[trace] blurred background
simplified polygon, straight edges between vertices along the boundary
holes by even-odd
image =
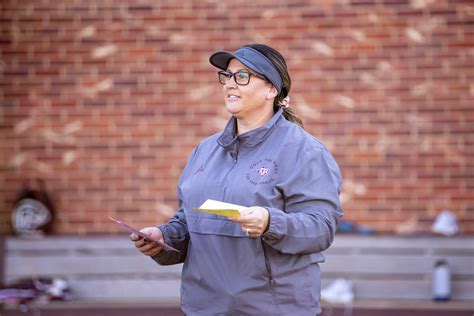
[[[371,234],[406,235],[429,234],[432,224],[441,212],[447,210],[456,218],[462,235],[474,235],[474,4],[468,0],[259,0],[251,2],[205,0],[201,1],[141,0],[102,1],[4,0],[0,2],[0,232],[5,235],[12,234],[12,213],[25,188],[47,191],[54,212],[48,233],[57,236],[114,235],[125,232],[108,218],[112,216],[139,227],[164,223],[177,208],[176,184],[190,153],[199,141],[223,128],[229,116],[224,107],[215,69],[208,62],[209,55],[218,50],[234,50],[246,43],[265,43],[277,49],[285,56],[293,82],[290,94],[293,107],[303,120],[306,130],[326,144],[340,165],[344,180],[342,198],[349,230],[356,233],[360,227]]]
[[[369,225],[378,231],[394,233],[403,222],[418,221],[421,228],[427,229],[440,211],[448,208],[458,216],[464,233],[474,233],[474,203],[472,191],[474,184],[474,81],[474,5],[469,1],[419,0],[391,0],[257,1],[252,5],[237,1],[2,1],[0,145],[0,192],[1,232],[10,232],[10,216],[18,191],[37,177],[44,180],[58,210],[53,231],[60,234],[77,234],[115,232],[120,229],[107,218],[112,215],[140,226],[164,222],[177,207],[176,186],[179,175],[192,149],[201,139],[221,130],[228,119],[215,69],[207,61],[211,53],[218,50],[234,50],[246,43],[265,43],[278,49],[286,58],[293,81],[292,103],[309,132],[326,144],[339,163],[345,180],[342,197],[346,211],[345,219]]]

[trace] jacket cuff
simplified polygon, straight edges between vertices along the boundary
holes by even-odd
[[[275,239],[279,239],[286,234],[287,229],[286,214],[282,211],[278,209],[270,207],[265,207],[269,213],[269,223],[267,231],[262,235],[262,239],[267,240]]]
[[[162,251],[156,255],[151,258],[159,264],[163,264],[164,262],[168,261],[170,257],[170,253],[167,251]],[[168,230],[166,225],[159,225],[161,226],[156,227],[161,230],[164,240],[164,242],[168,245],[172,245]]]

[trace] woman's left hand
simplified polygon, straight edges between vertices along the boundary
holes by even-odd
[[[229,220],[240,224],[244,232],[248,235],[252,237],[258,237],[262,235],[266,231],[269,224],[269,214],[268,210],[262,207],[256,206],[252,206],[241,211],[241,215],[238,217],[229,217]]]

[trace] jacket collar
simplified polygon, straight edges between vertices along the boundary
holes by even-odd
[[[238,154],[238,146],[249,147],[247,148],[253,147],[263,142],[273,129],[282,116],[283,110],[280,108],[266,124],[258,128],[249,131],[240,135],[236,136],[237,120],[233,115],[229,120],[226,126],[217,141],[219,145],[231,153]]]

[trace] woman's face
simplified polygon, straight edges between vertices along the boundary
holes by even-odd
[[[277,92],[273,85],[264,79],[252,75],[248,84],[246,85],[237,85],[233,77],[223,85],[223,91],[227,110],[232,114],[239,119],[248,120],[253,120],[262,116],[262,112],[267,111],[271,108],[273,108],[273,100],[277,93]],[[229,63],[227,71],[235,73],[241,70],[254,74],[254,72],[236,59],[232,59]]]

